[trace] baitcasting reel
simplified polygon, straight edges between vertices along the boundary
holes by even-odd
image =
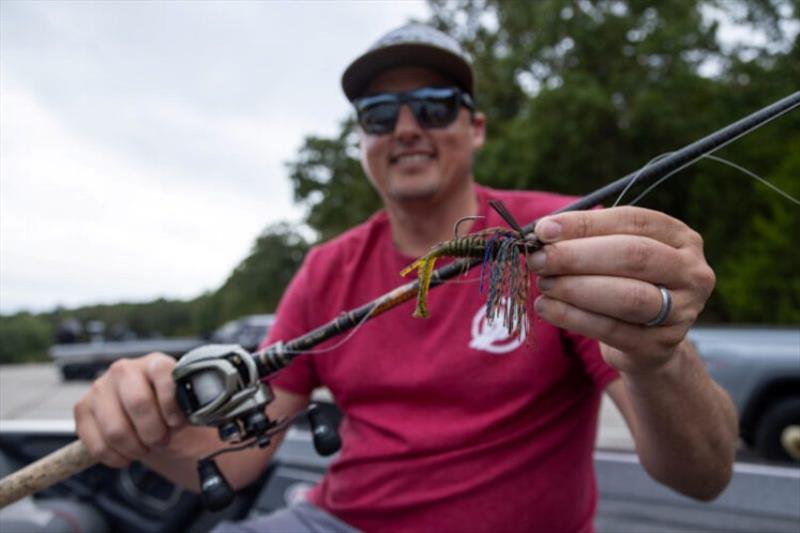
[[[314,405],[290,418],[274,421],[267,417],[265,409],[274,397],[270,388],[262,379],[259,369],[265,365],[259,365],[253,355],[237,345],[215,345],[211,344],[194,349],[180,358],[172,374],[176,384],[176,400],[192,425],[216,426],[221,440],[233,445],[219,450],[198,461],[201,493],[205,506],[213,511],[223,508],[233,500],[235,494],[214,461],[214,456],[243,449],[256,445],[263,448],[269,445],[272,436],[287,429],[300,415],[308,414],[315,448],[320,455],[329,455],[339,450],[341,443],[335,428]]]

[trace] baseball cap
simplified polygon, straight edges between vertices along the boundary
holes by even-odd
[[[426,67],[441,73],[448,77],[469,94],[473,93],[474,74],[469,59],[457,41],[451,37],[429,26],[417,23],[410,23],[387,33],[375,42],[364,54],[357,58],[347,67],[342,76],[341,84],[346,97],[351,101],[362,95],[365,88],[374,77],[385,70],[401,66],[417,66]]]

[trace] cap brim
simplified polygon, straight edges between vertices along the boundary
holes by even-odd
[[[378,74],[389,69],[404,66],[413,66],[426,67],[441,73],[451,79],[460,87],[472,95],[473,89],[473,74],[470,65],[461,57],[445,49],[424,44],[408,43],[404,43],[384,47],[368,52],[357,59],[346,69],[342,76],[341,84],[346,97],[351,101],[361,96],[368,85]]]

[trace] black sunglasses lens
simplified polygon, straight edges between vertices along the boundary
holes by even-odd
[[[382,102],[364,108],[359,111],[359,121],[362,127],[367,133],[374,134],[382,134],[390,132],[394,129],[398,116],[399,106],[397,103],[389,102]]]
[[[449,125],[456,118],[458,107],[450,101],[441,101],[425,100],[410,103],[411,108],[416,119],[422,128],[440,128]]]
[[[359,122],[366,133],[373,134],[383,134],[391,132],[396,126],[400,107],[403,103],[407,103],[419,125],[424,128],[440,128],[445,127],[452,123],[457,116],[461,102],[461,93],[455,88],[423,88],[407,93],[378,95],[373,97],[367,97],[356,103]]]
[[[453,88],[423,88],[414,92],[410,99],[410,106],[420,126],[427,128],[439,128],[447,126],[454,121],[457,116],[460,103],[458,90]]]

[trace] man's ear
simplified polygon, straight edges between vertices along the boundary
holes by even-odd
[[[472,130],[472,146],[474,151],[478,150],[485,144],[486,121],[486,117],[484,113],[475,111],[472,115],[470,119]]]

